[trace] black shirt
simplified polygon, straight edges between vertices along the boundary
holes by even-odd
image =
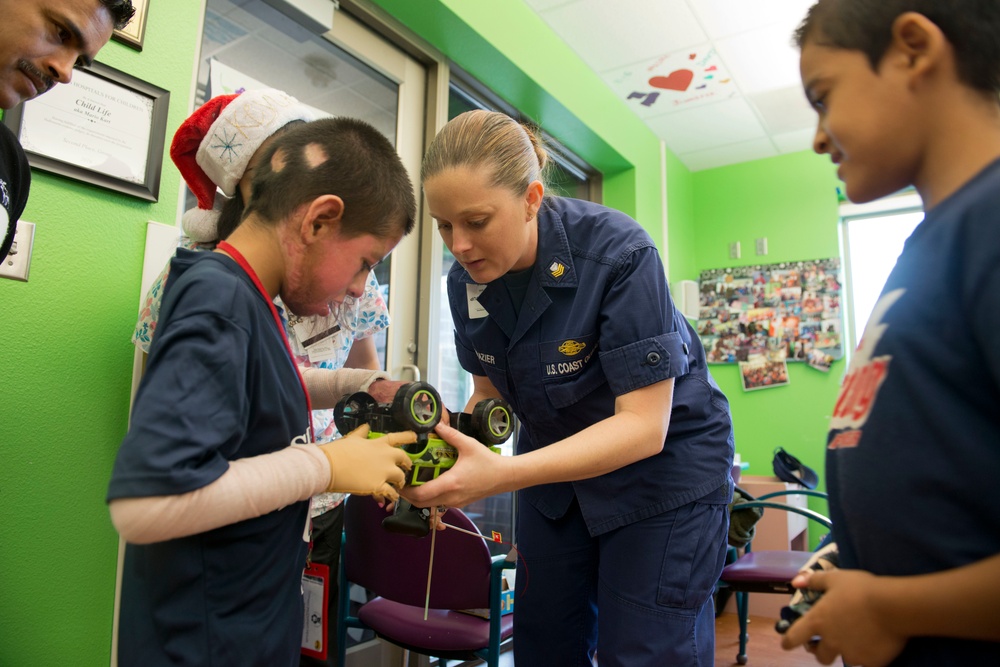
[[[0,262],[6,257],[13,242],[17,221],[24,209],[28,196],[30,185],[30,169],[24,152],[14,134],[4,125],[0,124],[0,229],[5,230],[0,246]]]

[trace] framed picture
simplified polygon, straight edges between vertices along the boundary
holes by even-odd
[[[114,40],[127,45],[137,50],[141,51],[143,47],[143,43],[149,0],[132,0],[132,4],[135,10],[135,15],[127,25],[120,30],[114,30],[112,36]]]
[[[762,358],[738,362],[741,378],[742,388],[746,391],[783,386],[789,384],[787,365],[785,361],[773,361]]]
[[[162,164],[169,98],[168,91],[97,62],[76,69],[71,83],[57,85],[48,92],[6,112],[3,121],[18,137],[32,167],[151,201],[157,201]]]

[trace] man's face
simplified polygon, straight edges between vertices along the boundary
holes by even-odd
[[[108,10],[97,0],[0,0],[0,108],[9,109],[48,90],[57,83],[69,83],[73,67],[78,63],[89,64],[103,45],[110,39],[113,29],[113,20]]]

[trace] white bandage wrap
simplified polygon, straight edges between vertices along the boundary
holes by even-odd
[[[312,403],[313,409],[333,409],[340,400],[346,395],[361,391],[367,392],[372,382],[381,379],[390,379],[389,374],[383,371],[343,368],[334,370],[310,367],[301,369],[303,378]]]
[[[328,458],[314,444],[290,446],[278,452],[232,461],[224,474],[212,483],[195,491],[177,495],[114,499],[109,505],[112,522],[124,540],[137,544],[146,544],[184,537],[266,514],[325,491],[330,481],[330,470]]]

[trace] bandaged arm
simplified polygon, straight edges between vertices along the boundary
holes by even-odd
[[[381,379],[390,379],[390,375],[384,371],[352,368],[328,369],[309,367],[301,368],[302,376],[311,400],[313,409],[333,409],[344,395],[362,391],[367,392],[374,381]]]
[[[113,499],[108,505],[112,521],[122,538],[131,543],[145,544],[188,536],[269,513],[327,490],[331,477],[329,460],[319,447],[312,445],[294,445],[272,453],[231,461],[228,470],[211,484],[191,492],[175,495]]]
[[[365,424],[336,441],[315,445],[293,445],[272,453],[231,461],[226,472],[206,487],[175,495],[112,499],[109,505],[113,524],[127,542],[143,544],[184,537],[266,514],[323,492],[338,492],[372,495],[380,499],[396,500],[412,462],[400,446],[416,442],[418,436],[412,431],[396,432],[369,438],[370,428]]]

